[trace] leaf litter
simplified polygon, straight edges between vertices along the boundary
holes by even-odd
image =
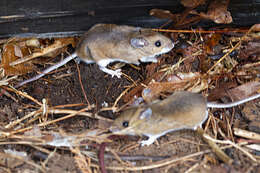
[[[184,90],[201,93],[211,101],[226,102],[240,100],[260,91],[259,76],[259,67],[260,63],[259,48],[260,43],[259,39],[260,23],[248,28],[233,28],[226,26],[210,28],[200,28],[199,21],[208,20],[217,23],[226,24],[232,22],[232,17],[228,9],[228,1],[213,1],[209,5],[207,10],[198,12],[197,7],[206,5],[204,1],[189,1],[181,1],[186,10],[178,14],[162,9],[154,9],[150,11],[150,15],[170,20],[168,29],[156,29],[164,32],[175,41],[175,47],[173,51],[159,58],[159,63],[143,64],[138,68],[128,65],[121,68],[125,76],[121,79],[112,78],[99,71],[96,65],[88,65],[80,64],[78,70],[74,67],[78,65],[72,62],[42,79],[18,89],[12,87],[20,81],[31,76],[26,74],[36,70],[40,71],[50,63],[54,63],[59,55],[66,55],[74,49],[78,38],[48,39],[41,39],[29,38],[25,39],[13,38],[1,42],[1,101],[0,122],[1,152],[0,150],[1,171],[20,170],[28,171],[37,169],[42,172],[63,172],[67,170],[71,172],[142,171],[153,170],[157,172],[216,172],[219,168],[223,172],[259,172],[259,135],[260,131],[259,106],[257,100],[231,109],[209,110],[209,120],[203,125],[204,130],[200,133],[186,130],[170,133],[159,139],[157,143],[150,146],[140,147],[137,141],[140,137],[126,137],[112,136],[107,132],[107,128],[120,111],[133,103],[148,102],[164,98],[175,91]],[[190,29],[196,22],[197,28]]]

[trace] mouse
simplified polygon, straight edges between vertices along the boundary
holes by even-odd
[[[212,102],[207,102],[206,98],[202,94],[194,93],[186,91],[178,91],[163,100],[156,100],[156,101],[138,106],[132,106],[121,112],[120,114],[114,121],[109,129],[113,134],[118,135],[137,135],[141,136],[143,135],[148,137],[148,139],[141,142],[141,146],[150,145],[158,138],[170,132],[185,129],[190,129],[195,130],[203,124],[208,118],[208,112],[207,108],[228,108],[236,106],[260,97],[260,93],[247,98],[238,101],[225,104],[218,103]]]
[[[68,62],[78,56],[80,60],[88,64],[97,63],[100,69],[104,72],[112,76],[117,76],[119,79],[121,75],[121,69],[113,70],[107,68],[107,65],[111,63],[116,61],[120,62],[133,64],[138,65],[142,62],[157,62],[157,56],[168,52],[174,47],[173,41],[169,38],[160,33],[150,30],[152,29],[130,26],[126,25],[106,24],[95,24],[82,36],[76,47],[75,52],[61,61],[46,69],[39,74],[34,77],[24,81],[18,84],[17,87],[19,87],[25,84],[36,80],[42,77],[46,74],[62,66]]]

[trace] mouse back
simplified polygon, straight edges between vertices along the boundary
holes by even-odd
[[[81,39],[76,49],[77,55],[82,59],[86,61],[92,61],[96,62],[108,59],[111,59],[111,61],[120,61],[128,63],[138,64],[140,60],[146,62],[155,62],[156,60],[155,56],[168,52],[174,47],[173,43],[170,39],[163,35],[159,33],[152,31],[148,29],[144,29],[137,27],[123,25],[107,24],[96,24],[87,32],[84,35]]]
[[[207,113],[206,100],[202,95],[194,93],[188,92],[177,92],[172,95],[161,101],[159,101],[139,107],[133,107],[126,110],[122,112],[118,118],[114,121],[113,125],[114,132],[116,131],[117,134],[132,134],[138,135],[142,134],[148,136],[161,136],[171,131],[183,129],[195,129],[201,125],[207,118]]]

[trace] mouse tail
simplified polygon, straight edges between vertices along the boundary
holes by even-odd
[[[16,85],[15,88],[21,87],[23,85],[29,83],[38,79],[42,77],[46,74],[64,65],[68,62],[76,57],[77,55],[78,54],[74,53],[72,54],[59,62],[52,66],[51,66],[43,71],[39,74],[27,80],[21,82]]]
[[[210,102],[207,103],[207,107],[212,108],[228,108],[240,105],[241,104],[248,102],[255,99],[260,98],[260,94],[256,94],[254,95],[249,97],[241,100],[225,104]]]

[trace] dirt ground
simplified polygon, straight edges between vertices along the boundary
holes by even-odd
[[[178,42],[174,50],[166,55],[162,55],[158,63],[144,63],[137,67],[126,65],[121,68],[124,75],[120,78],[112,77],[101,71],[96,64],[87,65],[83,63],[78,64],[72,61],[48,75],[38,80],[20,87],[16,91],[9,87],[3,85],[0,100],[0,121],[1,125],[0,158],[0,172],[101,172],[102,163],[98,162],[97,158],[102,153],[105,145],[104,164],[107,172],[177,172],[203,172],[220,173],[250,172],[255,173],[260,172],[259,160],[260,156],[259,150],[237,145],[244,141],[250,144],[259,144],[259,138],[248,139],[234,135],[233,128],[245,129],[256,133],[260,133],[260,98],[234,108],[209,110],[209,118],[203,125],[203,130],[213,138],[223,141],[233,141],[233,146],[228,143],[215,143],[226,155],[229,161],[225,160],[215,149],[196,132],[191,130],[182,130],[169,133],[162,137],[155,143],[149,146],[141,147],[138,142],[145,138],[136,136],[113,136],[110,141],[101,137],[108,132],[95,135],[91,138],[85,137],[96,133],[97,129],[105,131],[112,121],[105,121],[114,119],[121,113],[103,109],[112,107],[117,99],[121,98],[116,107],[124,109],[126,103],[130,104],[135,95],[140,97],[144,87],[150,87],[149,83],[153,78],[156,82],[163,74],[159,71],[166,67],[170,67],[179,62],[184,53],[177,50],[188,48],[183,42]],[[238,75],[239,69],[234,67],[234,73],[225,72],[225,76],[213,78],[210,86],[203,90],[203,94],[208,96],[209,100],[228,102],[232,101],[227,95],[223,95],[224,91],[252,81],[258,82],[259,66],[249,73]],[[178,73],[197,72],[205,73],[205,66],[212,66],[217,60],[202,58],[198,59],[194,58],[178,65]],[[44,112],[43,103],[45,98],[48,110],[54,109],[76,111],[86,108],[88,104],[94,105],[89,112],[90,116],[78,113],[65,119],[60,119],[72,113],[45,113],[29,115],[34,111]],[[250,64],[260,61],[259,57],[251,57],[240,61],[240,67],[244,64]],[[26,75],[22,75],[10,83],[13,85],[36,74],[31,73]],[[50,143],[55,137],[63,139],[61,143],[66,144],[70,141],[72,145],[66,146]],[[170,88],[160,94],[161,99],[172,93],[174,89]],[[49,65],[37,65],[37,71],[44,69]],[[22,120],[11,127],[6,126],[17,120]],[[59,61],[59,56],[50,61],[53,63]],[[70,140],[69,136],[77,137]],[[82,91],[80,80],[84,89]],[[190,84],[196,84],[191,80]],[[124,93],[126,89],[130,90]],[[184,85],[181,90],[185,89]],[[58,119],[59,121],[51,122]]]

